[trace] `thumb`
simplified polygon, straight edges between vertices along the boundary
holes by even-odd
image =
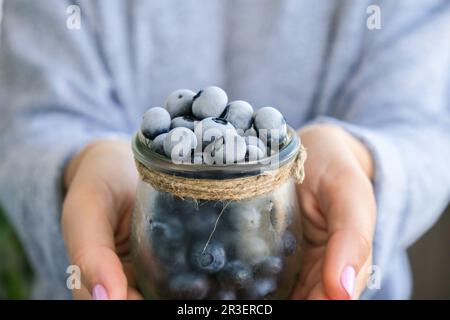
[[[337,185],[346,186],[328,189],[322,194],[327,200],[323,199],[326,207],[325,213],[327,217],[329,236],[325,254],[323,269],[324,288],[328,296],[333,299],[349,299],[358,298],[365,285],[368,274],[361,272],[364,266],[371,262],[373,233],[374,232],[376,207],[372,187],[369,181],[357,174],[346,174],[343,181]]]
[[[78,255],[73,258],[72,263],[80,267],[81,271],[81,280],[83,285],[90,293],[93,299],[98,300],[122,300],[127,299],[127,279],[123,271],[122,264],[115,252],[105,247],[90,246],[81,250]]]
[[[98,190],[91,190],[88,186],[83,188],[75,188],[70,190],[65,200],[62,218],[62,227],[65,241],[71,262],[79,267],[81,271],[81,281],[84,286],[91,294],[94,299],[127,299],[127,281],[122,264],[115,251],[114,238],[114,229],[108,216],[108,211],[113,210],[104,199],[108,199]]]
[[[371,248],[368,242],[357,230],[347,229],[343,229],[333,233],[329,239],[325,255],[323,275],[325,290],[328,296],[332,299],[353,299],[359,297],[360,292],[364,287],[366,278],[362,272],[370,257],[371,253]]]

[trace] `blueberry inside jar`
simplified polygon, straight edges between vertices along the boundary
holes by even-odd
[[[137,134],[133,141],[133,149],[141,179],[137,192],[132,224],[132,241],[133,263],[140,289],[146,299],[229,299],[285,299],[289,297],[297,280],[301,258],[300,246],[302,233],[299,209],[295,190],[296,184],[291,176],[274,188],[247,198],[238,197],[225,187],[220,194],[213,194],[209,197],[203,192],[187,196],[177,195],[176,183],[186,181],[208,186],[212,180],[227,183],[234,181],[244,189],[245,183],[255,183],[257,177],[264,175],[268,165],[262,161],[221,166],[201,164],[175,164],[149,148],[142,134]],[[279,152],[279,170],[291,164],[299,151],[300,143],[293,129],[289,129],[288,141]],[[153,175],[159,175],[159,180],[169,177],[173,179],[164,184],[155,183]]]
[[[229,102],[226,93],[218,87],[208,87],[197,92],[184,89],[173,91],[166,100],[164,108],[151,108],[146,113],[140,129],[133,138],[132,147],[140,179],[135,200],[131,236],[133,265],[139,289],[146,299],[287,299],[298,281],[301,258],[302,225],[295,185],[302,182],[304,175],[303,165],[306,155],[296,132],[288,126],[282,114],[273,107],[265,107],[255,111],[249,103],[240,100]],[[165,119],[157,123],[153,119]]]

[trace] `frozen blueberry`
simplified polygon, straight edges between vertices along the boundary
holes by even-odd
[[[200,300],[205,298],[207,294],[209,289],[209,285],[207,277],[203,275],[192,273],[184,273],[176,276],[171,279],[168,286],[171,296],[176,299],[193,299]]]
[[[225,287],[230,287],[240,289],[246,288],[250,286],[253,281],[253,273],[250,267],[245,263],[238,260],[228,262],[219,274],[218,278],[221,284]]]
[[[192,111],[195,117],[199,119],[204,119],[210,117],[220,117],[226,107],[228,100],[227,94],[219,87],[212,86],[204,89],[198,92],[193,98]]]
[[[271,201],[264,209],[270,216],[270,221],[275,231],[281,234],[284,230],[294,222],[294,214],[290,207],[285,205],[285,199],[274,199],[274,202]]]
[[[151,150],[152,150],[162,155],[165,155],[164,150],[164,140],[167,135],[167,133],[163,133],[154,138],[151,144]]]
[[[213,208],[209,207],[207,208],[199,208],[199,210],[193,213],[188,222],[187,227],[190,233],[190,235],[199,238],[207,238],[212,231],[214,227],[218,217],[218,211]]]
[[[220,118],[214,118],[210,117],[202,120],[196,124],[194,132],[195,132],[198,141],[202,143],[202,147],[205,148],[209,144],[217,139],[226,135],[236,135],[236,131],[232,124],[225,120]]]
[[[245,155],[247,150],[245,142],[245,139],[238,135],[226,137],[224,137],[224,142],[225,142],[222,146],[215,150],[215,154],[216,164],[220,161],[226,164],[243,162],[245,159]]]
[[[269,256],[270,252],[269,248],[265,240],[251,233],[245,233],[241,235],[242,239],[240,241],[241,245],[237,248],[240,259],[247,262],[253,266],[259,264]]]
[[[175,118],[183,115],[187,115],[191,114],[191,110],[193,98],[196,95],[193,91],[185,89],[181,89],[173,92],[168,96],[165,102],[165,107],[168,112],[172,118]]]
[[[190,216],[196,209],[196,204],[194,199],[188,198],[183,199],[172,194],[167,192],[158,192],[153,208],[155,214],[154,216],[155,220],[166,220],[173,217],[180,220],[180,216]]]
[[[283,262],[281,258],[276,256],[270,256],[265,259],[265,260],[261,262],[257,269],[257,272],[259,276],[277,276],[281,271],[283,266]]]
[[[157,192],[155,195],[154,202],[151,206],[154,210],[154,214],[152,218],[155,220],[158,220],[165,219],[166,216],[175,213],[175,208],[174,204],[173,199],[174,198],[172,194],[167,192]],[[148,192],[153,192],[153,190],[152,190]]]
[[[285,119],[279,111],[272,107],[264,107],[255,112],[254,125],[258,133],[259,138],[266,142],[265,145],[275,145],[282,144],[286,140],[287,134],[287,127]]]
[[[214,300],[235,300],[237,299],[236,294],[234,291],[230,290],[221,290],[217,292],[212,296],[213,301]]]
[[[186,216],[191,217],[194,213],[198,212],[198,204],[196,199],[188,198],[181,198],[176,196],[172,196],[172,205],[176,213],[182,216]]]
[[[229,222],[232,228],[236,230],[246,231],[257,230],[260,226],[261,220],[261,216],[258,210],[254,206],[248,205],[244,205],[234,204],[226,213],[226,218]]]
[[[166,217],[166,219],[154,220],[150,218],[149,225],[149,232],[152,242],[153,246],[157,246],[162,243],[169,244],[178,243],[183,240],[184,234],[184,229],[179,219]]]
[[[285,255],[289,255],[293,253],[296,250],[297,246],[297,241],[295,237],[290,231],[286,230],[282,236],[283,252],[284,250]]]
[[[252,106],[248,103],[244,101],[239,100],[231,102],[227,105],[225,110],[221,116],[223,118],[230,122],[236,129],[239,129],[244,131],[248,129],[252,126],[253,118],[253,110]]]
[[[260,300],[267,299],[270,294],[277,290],[277,284],[275,279],[271,278],[262,278],[257,280],[248,288],[242,291],[242,299],[255,300]]]
[[[247,149],[245,158],[247,162],[248,161],[256,161],[265,158],[265,153],[259,147],[252,145],[247,145]]]
[[[266,214],[273,215],[275,211],[275,207],[274,202],[270,199],[264,199],[260,205],[260,207],[263,213]]]
[[[163,269],[167,271],[171,274],[189,271],[189,266],[186,255],[186,250],[181,246],[177,246],[173,244],[159,243],[161,244],[155,244],[154,248],[155,254],[159,261],[162,265]]]
[[[253,126],[252,127],[246,130],[245,131],[243,135],[245,137],[252,136],[257,137],[257,132]]]
[[[203,152],[193,152],[191,158],[192,165],[193,164],[202,164],[204,163],[203,158]]]
[[[200,271],[208,273],[213,273],[217,272],[222,269],[225,264],[226,260],[226,256],[225,251],[223,245],[217,242],[211,242],[205,247],[206,241],[200,241],[195,243],[191,249],[191,262],[193,266]]]
[[[191,154],[192,150],[196,148],[197,144],[197,139],[194,133],[190,130],[186,128],[182,127],[172,129],[165,138],[164,143],[164,149],[166,156],[175,161],[191,161]]]
[[[263,153],[264,154],[266,154],[266,148],[265,144],[262,140],[255,136],[251,136],[251,135],[249,136],[245,136],[245,141],[248,147],[249,146],[254,146],[259,148]]]
[[[224,143],[224,139],[223,137],[219,137],[219,138],[215,140],[206,146],[203,151],[203,160],[205,164],[212,165],[217,164],[216,161],[216,149],[220,149]],[[218,163],[223,165],[223,162]]]
[[[269,214],[270,220],[270,221],[272,225],[276,231],[281,233],[284,229],[283,226],[284,218],[276,208],[273,201],[271,201],[266,204],[263,205],[262,210],[264,212],[268,214]]]
[[[239,163],[245,160],[245,157],[247,149],[244,138],[236,134],[228,134],[223,137],[217,139],[207,146],[204,151],[204,159],[206,163],[211,164],[215,164],[219,165]]]
[[[194,131],[194,129],[196,121],[193,117],[189,115],[187,115],[178,117],[172,119],[171,124],[171,129],[178,127],[184,127]]]
[[[168,132],[170,128],[170,124],[171,120],[170,115],[166,110],[160,107],[155,107],[149,109],[144,113],[141,124],[141,129],[142,133],[146,138],[151,140],[160,134]]]

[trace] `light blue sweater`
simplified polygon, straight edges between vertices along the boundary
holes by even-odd
[[[81,30],[68,30],[66,9],[73,1],[53,0],[5,0],[0,49],[0,200],[18,231],[38,276],[40,297],[65,298],[71,295],[65,284],[67,261],[59,223],[62,200],[61,175],[65,162],[89,141],[108,136],[130,136],[137,130],[141,115],[146,108],[162,104],[166,95],[176,88],[198,89],[211,84],[222,86],[232,98],[248,100],[256,108],[271,104],[285,114],[290,125],[296,127],[315,121],[332,122],[345,128],[364,142],[373,153],[376,169],[374,184],[378,208],[373,262],[380,268],[382,276],[381,290],[366,290],[364,298],[408,298],[411,288],[406,249],[436,221],[450,197],[450,1],[426,0],[355,1],[245,0],[74,1],[81,7]],[[366,27],[367,7],[376,3],[381,9],[381,30],[370,30]]]

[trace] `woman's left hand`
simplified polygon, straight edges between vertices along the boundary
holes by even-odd
[[[298,194],[302,215],[304,231],[302,267],[299,282],[291,298],[298,299],[358,299],[365,287],[369,275],[368,270],[372,260],[372,244],[375,225],[376,205],[371,180],[373,173],[373,164],[370,154],[364,145],[342,129],[329,125],[316,125],[300,130],[301,141],[308,151],[308,158],[305,165],[306,178],[303,184],[298,186]]]

